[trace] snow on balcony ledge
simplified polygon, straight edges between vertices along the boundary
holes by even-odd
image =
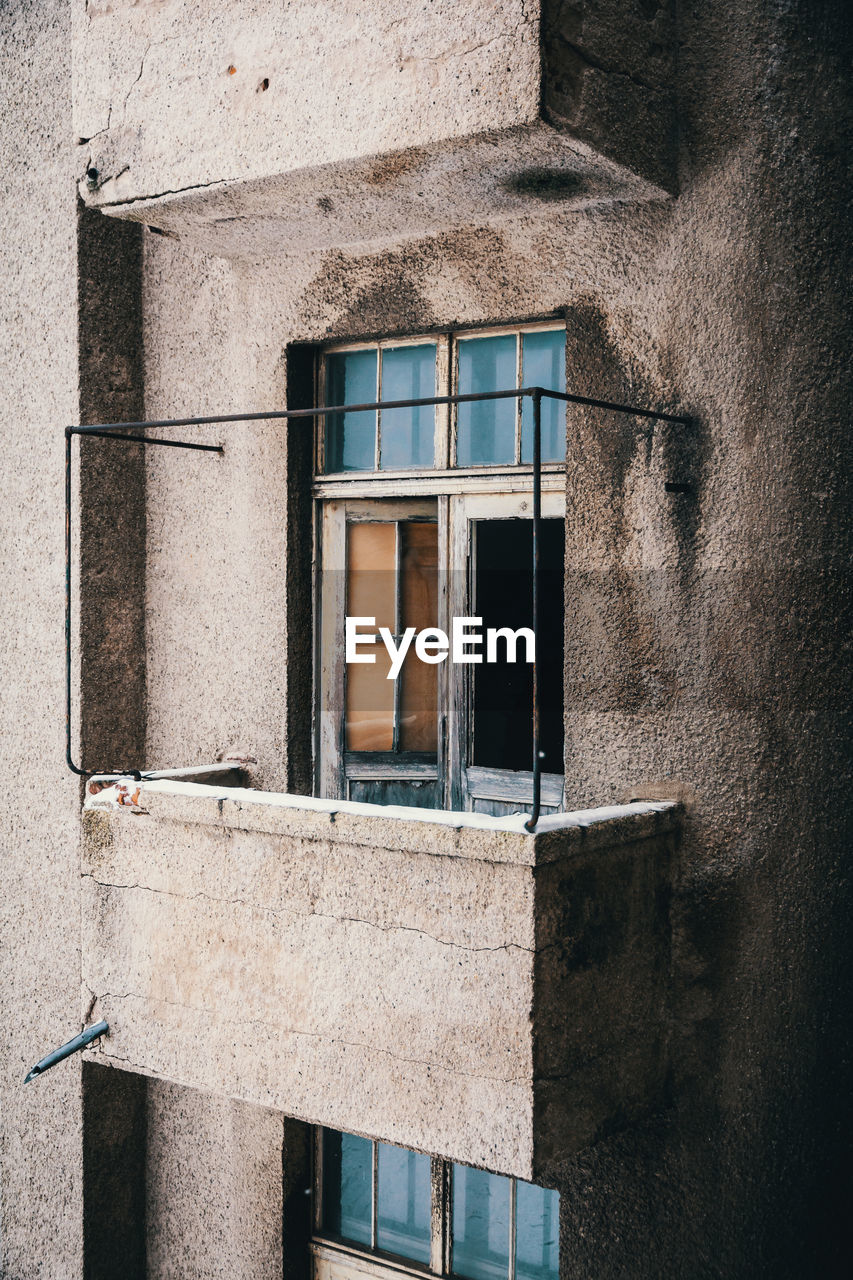
[[[628,842],[666,833],[676,826],[682,809],[678,801],[640,801],[541,816],[533,833],[525,828],[530,814],[522,812],[497,817],[485,814],[355,802],[185,781],[172,777],[140,781],[122,777],[87,797],[85,809],[97,810],[125,809],[169,820],[344,842],[380,847],[421,848],[426,841],[435,851],[487,860],[537,865],[565,855],[572,848]]]

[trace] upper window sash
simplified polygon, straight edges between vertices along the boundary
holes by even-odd
[[[318,372],[318,398],[320,404],[357,404],[516,389],[528,384],[565,391],[565,326],[553,321],[530,325],[332,346],[322,352]],[[318,436],[317,469],[319,477],[433,474],[450,469],[472,471],[526,467],[532,463],[532,405],[528,397],[387,410],[370,410],[325,416]],[[565,404],[545,397],[542,402],[542,461],[561,464],[565,455]]]
[[[318,436],[317,472],[321,474],[367,474],[394,471],[431,470],[447,466],[448,448],[447,405],[325,415]],[[331,347],[322,353],[318,374],[318,398],[320,404],[359,404],[393,400],[426,399],[447,393],[448,339],[443,335]]]

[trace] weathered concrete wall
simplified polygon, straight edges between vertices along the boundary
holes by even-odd
[[[305,1194],[310,1164],[309,1130],[278,1113],[87,1061],[83,1066],[85,1207],[85,1280],[140,1280],[179,1276],[184,1280],[208,1280],[220,1276],[251,1280],[304,1280],[311,1208]]]
[[[137,811],[89,809],[85,814],[83,977],[111,1031],[96,1059],[277,1109],[294,1116],[525,1177],[540,1176],[555,1159],[649,1106],[661,1089],[668,957],[664,896],[677,813],[671,805],[640,805],[567,817],[563,828],[532,836],[495,819],[472,825],[384,816],[382,808],[323,802],[282,803],[258,792],[158,783],[141,786]]]
[[[688,448],[669,430],[572,414],[568,470],[570,590],[577,603],[569,636],[567,776],[572,804],[596,803],[680,784],[693,801],[676,890],[671,1109],[657,1126],[606,1142],[562,1171],[565,1266],[583,1276],[798,1276],[840,1265],[833,1227],[848,1176],[842,1157],[848,1101],[841,1079],[848,1053],[841,995],[850,979],[842,850],[849,841],[841,748],[844,680],[836,653],[850,599],[843,569],[845,439],[844,166],[850,117],[843,82],[845,17],[841,5],[688,5],[679,6],[679,199],[583,208],[531,191],[526,211],[406,241],[382,225],[375,245],[292,256],[268,223],[214,243],[227,260],[207,257],[199,224],[170,227],[181,239],[145,237],[145,326],[151,414],[277,406],[285,402],[283,352],[288,342],[395,333],[568,312],[571,386],[690,411],[697,423]],[[157,458],[149,462],[151,647],[149,742],[152,763],[174,763],[238,741],[262,761],[263,785],[280,785],[283,750],[271,710],[288,678],[275,582],[281,583],[282,436],[228,427],[232,458],[207,461],[198,504],[188,511],[178,481]],[[667,493],[666,481],[691,484],[692,493]],[[221,611],[227,583],[236,605]]]
[[[179,1276],[184,1280],[208,1280],[212,1277],[232,1277],[236,1280],[274,1280],[284,1275],[284,1214],[285,1122],[282,1114],[207,1095],[160,1081],[147,1083],[147,1277],[151,1280]]]
[[[108,1069],[93,1063],[84,1063],[82,1073],[83,1121],[83,1144],[82,1157],[84,1188],[83,1220],[84,1238],[84,1280],[113,1280],[119,1270],[123,1280],[147,1280],[146,1222],[146,1154],[148,1119],[148,1081],[137,1074]]]
[[[571,382],[581,389],[625,388],[642,400],[688,407],[699,423],[692,456],[680,455],[673,438],[573,416],[569,498],[572,585],[584,590],[570,636],[569,773],[573,800],[588,804],[681,783],[694,799],[675,895],[671,1107],[657,1122],[612,1137],[561,1168],[564,1270],[585,1276],[746,1277],[844,1273],[834,1227],[846,1221],[849,1105],[845,1003],[850,964],[841,745],[844,680],[835,656],[848,602],[841,564],[845,331],[842,298],[849,106],[842,90],[848,22],[842,3],[681,3],[677,51],[679,200],[602,206],[550,178],[498,193],[499,217],[456,209],[449,229],[428,232],[410,216],[421,188],[413,187],[399,223],[370,201],[359,222],[355,190],[332,243],[363,247],[288,256],[294,216],[215,224],[241,208],[192,217],[160,209],[178,240],[145,235],[144,299],[148,414],[283,404],[286,343],[520,318],[569,308]],[[32,1021],[22,1027],[21,1009],[38,1009],[37,1052],[64,1035],[74,949],[66,927],[76,911],[70,862],[76,789],[63,772],[52,710],[61,705],[61,657],[47,637],[61,633],[61,530],[60,454],[35,453],[20,424],[73,419],[74,212],[63,186],[94,154],[83,146],[67,171],[58,147],[74,141],[63,107],[68,43],[64,6],[4,7],[4,220],[4,324],[11,336],[3,416],[12,451],[2,476],[8,581],[3,700],[8,866],[4,904],[4,1021],[14,1041],[3,1071],[3,1263],[9,1275],[77,1274],[80,1244],[77,1073],[72,1062],[21,1094],[17,1081],[32,1061]],[[288,469],[281,433],[236,428],[225,459],[148,460],[149,762],[175,764],[245,744],[273,787],[287,779],[286,730],[276,709],[289,701],[281,505]],[[135,111],[131,78],[173,52],[167,43],[133,65],[121,94]],[[123,21],[152,21],[155,5],[122,5]],[[170,161],[182,189],[192,157],[178,148]],[[662,492],[666,479],[692,481],[693,496]],[[40,925],[21,931],[19,902]],[[582,51],[603,62],[606,55],[585,36]]]
[[[670,0],[540,0],[540,36],[542,51],[542,108],[545,118],[634,170],[670,189],[676,168],[677,128],[675,107],[677,90],[677,4]]]
[[[74,469],[79,478],[79,493],[74,518],[76,562],[79,566],[79,683],[83,696],[75,699],[75,763],[87,771],[137,768],[145,750],[145,461],[143,448],[112,443],[100,438],[77,438],[73,445]],[[138,421],[144,414],[141,306],[141,230],[137,226],[109,220],[80,206],[77,222],[79,403],[74,422]]]
[[[2,229],[0,256],[3,395],[0,399],[0,542],[3,548],[3,588],[0,594],[0,736],[3,764],[0,776],[0,849],[4,877],[0,918],[0,1020],[4,1029],[0,1057],[0,1272],[9,1280],[51,1275],[72,1280],[82,1273],[82,1203],[80,1063],[70,1062],[23,1088],[23,1077],[36,1060],[79,1029],[79,856],[77,847],[79,787],[64,765],[63,559],[63,426],[77,415],[76,288],[74,158],[70,148],[70,13],[64,3],[8,3],[0,7],[0,79],[4,87],[0,126]]]

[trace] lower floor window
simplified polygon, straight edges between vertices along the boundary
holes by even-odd
[[[558,1280],[558,1192],[457,1163],[438,1160],[403,1148],[325,1129],[318,1135],[314,1267],[316,1280],[344,1280],[340,1272],[387,1274],[389,1266],[468,1280]]]

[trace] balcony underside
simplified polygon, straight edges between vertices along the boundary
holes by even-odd
[[[659,188],[609,161],[541,121],[492,134],[358,160],[301,169],[284,175],[246,182],[220,182],[207,187],[147,197],[124,195],[125,174],[113,179],[106,174],[96,202],[104,212],[142,222],[198,245],[206,252],[225,257],[260,257],[369,244],[375,248],[457,227],[564,210],[577,211],[616,201],[646,201],[666,197]]]
[[[92,0],[78,16],[74,45],[74,109],[81,197],[91,206],[188,237],[216,255],[299,252],[359,244],[376,244],[554,207],[577,209],[602,201],[647,199],[674,190],[672,5],[611,0],[563,5],[561,0],[360,5],[338,0],[319,9],[313,0],[254,0],[250,19],[217,6],[185,6],[181,0],[120,6]]]

